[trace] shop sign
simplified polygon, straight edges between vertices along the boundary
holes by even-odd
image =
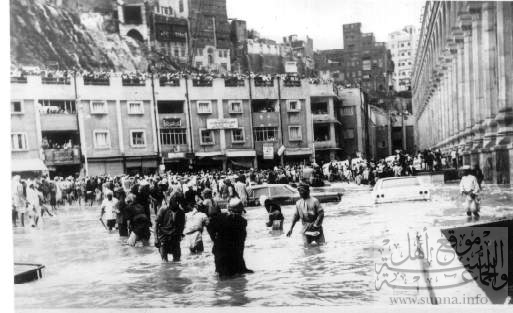
[[[272,143],[264,143],[263,146],[263,155],[264,159],[274,159],[274,147]]]
[[[220,119],[207,119],[207,129],[233,129],[238,128],[238,120],[234,118],[222,118]]]

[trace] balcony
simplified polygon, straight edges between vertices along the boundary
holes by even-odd
[[[78,125],[77,114],[71,113],[58,113],[44,114],[40,114],[41,126],[42,131],[78,131]]]
[[[19,77],[11,77],[11,83],[13,83],[26,84],[27,82],[27,77],[23,76]]]
[[[245,85],[245,81],[241,79],[235,78],[225,78],[224,83],[225,83],[225,87],[244,87]]]
[[[101,86],[109,86],[110,84],[110,78],[108,77],[83,77],[84,83],[84,85]]]
[[[295,76],[289,76],[285,77],[283,82],[285,87],[301,87],[301,81],[299,77]]]
[[[255,77],[254,80],[255,87],[273,87],[274,85],[274,79],[266,79],[259,77]]]
[[[70,80],[69,77],[41,77],[41,80],[42,84],[53,84],[68,85],[70,84]]]
[[[65,149],[43,149],[44,157],[44,161],[46,165],[64,165],[81,164],[81,157],[80,148],[76,147],[77,148]]]
[[[159,79],[159,83],[161,87],[179,87],[180,85],[180,79],[178,78],[174,78],[160,77]]]
[[[324,140],[314,141],[314,146],[316,150],[337,149],[335,148],[338,148],[337,144],[335,142],[331,141],[328,139],[329,140]]]
[[[131,75],[125,74],[123,75],[122,76],[122,86],[137,86],[135,87],[145,86],[146,84],[146,80],[144,76],[140,75]]]
[[[213,80],[211,79],[193,79],[192,82],[194,87],[212,87],[213,83]]]

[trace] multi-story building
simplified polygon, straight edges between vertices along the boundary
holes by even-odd
[[[394,69],[390,51],[386,48],[385,43],[380,42],[376,42],[373,33],[361,33],[361,23],[343,24],[344,49],[322,50],[318,52],[316,65],[318,70],[323,76],[332,78],[335,81],[347,87],[354,87],[359,86],[364,92],[368,94],[370,100],[381,97],[388,93],[392,83],[392,76]]]
[[[118,28],[121,36],[130,37],[144,43],[154,51],[168,57],[174,62],[183,64],[189,62],[189,44],[188,23],[187,19],[188,15],[188,1],[182,0],[157,0],[153,1],[137,0],[117,0],[117,14],[119,22]]]
[[[512,144],[513,96],[511,92],[513,84],[513,47],[513,2],[434,1],[427,2],[423,14],[422,25],[413,73],[413,104],[416,121],[416,132],[419,148],[441,149],[445,153],[456,151],[461,158],[461,163],[472,166],[479,165],[483,171],[485,181],[503,184],[511,184],[513,177],[513,149]]]
[[[268,82],[257,77],[234,82],[230,79],[218,78],[205,82],[194,79],[160,77],[135,79],[116,75],[100,78],[85,78],[79,75],[62,79],[29,76],[13,77],[11,81],[12,136],[13,164],[22,159],[41,165],[41,159],[53,174],[61,176],[75,174],[92,175],[153,172],[162,162],[170,169],[182,169],[192,166],[223,168],[252,167],[270,167],[282,163],[309,161],[316,155],[323,159],[335,159],[340,149],[340,119],[338,115],[340,101],[332,84],[310,84],[308,80],[291,81],[277,77]],[[314,136],[321,138],[314,143]]]
[[[201,68],[224,71],[231,71],[231,43],[230,36],[231,32],[230,25],[227,18],[226,0],[212,0],[208,1],[202,0],[189,0],[188,9],[189,7],[189,18],[192,59],[192,65],[197,68]]]
[[[387,47],[391,52],[392,59],[394,63],[394,71],[392,80],[395,91],[404,91],[411,90],[411,79],[413,64],[415,56],[417,41],[417,29],[413,26],[409,25],[404,27],[402,30],[393,32],[388,35]]]

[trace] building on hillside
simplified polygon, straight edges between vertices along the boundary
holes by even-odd
[[[43,161],[53,176],[92,175],[153,172],[163,163],[169,169],[182,170],[189,167],[236,168],[262,167],[269,168],[279,164],[313,161],[315,154],[324,160],[338,158],[341,148],[339,108],[340,100],[332,84],[315,84],[306,79],[292,83],[278,76],[269,81],[262,81],[259,77],[243,79],[235,83],[230,79],[216,78],[211,81],[199,83],[192,79],[165,76],[154,78],[153,87],[150,77],[133,77],[114,74],[110,76],[78,76],[59,79],[30,75],[11,78],[11,139],[13,163],[29,158],[31,163]],[[314,135],[322,139],[314,143]]]
[[[413,104],[416,123],[416,135],[420,149],[439,149],[445,153],[457,153],[461,164],[480,167],[483,171],[485,181],[500,184],[510,184],[513,180],[513,150],[512,146],[513,96],[511,89],[513,82],[512,46],[513,42],[513,3],[509,2],[433,1],[426,4],[423,14],[422,25],[413,76]]]
[[[406,91],[411,90],[411,79],[413,64],[415,56],[417,41],[418,40],[416,27],[410,25],[404,27],[402,30],[393,32],[388,35],[387,48],[391,51],[392,59],[394,63],[394,71],[392,80],[395,91]]]
[[[224,71],[231,71],[231,28],[228,22],[226,6],[226,0],[189,0],[189,20],[191,44],[190,42],[191,51],[192,65],[197,68]]]

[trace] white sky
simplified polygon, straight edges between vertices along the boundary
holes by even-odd
[[[398,30],[407,25],[412,25],[419,27],[421,15],[421,9],[425,2],[420,0],[290,0],[227,0],[228,17],[246,20],[248,29],[254,29],[260,33],[262,37],[269,38],[281,42],[283,37],[292,34],[297,34],[301,40],[308,34],[314,41],[314,50],[343,48],[342,31],[342,25],[347,23],[362,22],[362,32],[374,32],[377,41],[386,41],[389,33]]]

